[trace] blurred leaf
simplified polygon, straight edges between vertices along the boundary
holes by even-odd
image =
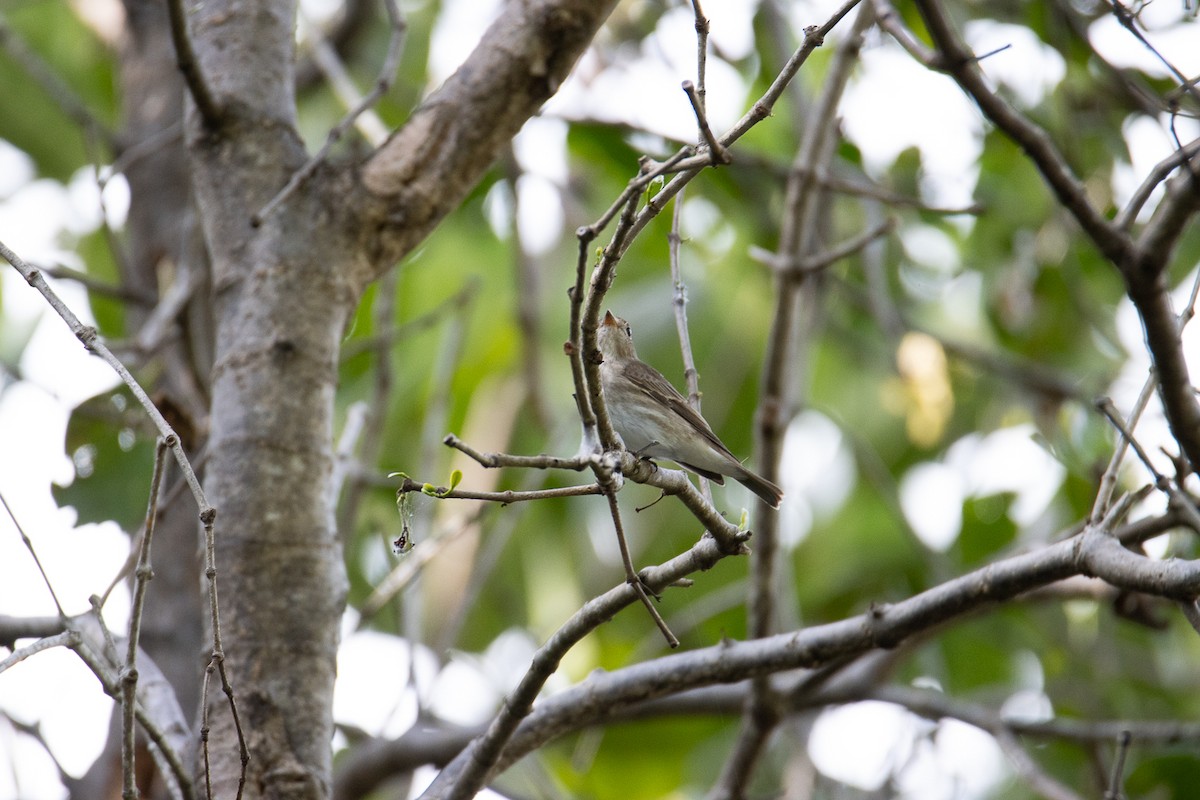
[[[145,519],[155,447],[154,439],[138,435],[133,428],[112,424],[120,419],[130,399],[123,391],[93,399],[73,413],[68,424],[65,446],[66,451],[76,462],[76,476],[69,486],[55,486],[53,492],[58,505],[75,507],[79,525],[114,520],[126,531],[136,530]],[[114,398],[119,398],[122,402],[114,403]]]
[[[1125,795],[1131,797],[1152,797],[1164,800],[1184,800],[1195,796],[1196,787],[1200,785],[1200,761],[1192,751],[1171,755],[1145,758],[1130,772],[1123,787]],[[1138,748],[1138,743],[1134,742],[1134,748]]]
[[[111,286],[118,286],[120,280],[117,267],[108,238],[101,229],[81,237],[75,248],[86,264],[88,276]],[[89,292],[88,297],[90,307],[98,330],[102,336],[113,339],[122,337],[126,333],[125,324],[125,303],[111,296],[95,292]]]
[[[109,52],[80,21],[68,4],[32,3],[6,9],[3,21],[102,124],[111,124],[116,116],[115,79],[114,66]],[[81,166],[91,161],[79,128],[29,75],[4,49],[0,47],[0,86],[4,86],[8,108],[21,108],[20,114],[0,114],[0,137],[11,142],[33,157],[41,174],[64,182]]]
[[[962,528],[955,545],[964,568],[972,568],[985,562],[1005,549],[1014,541],[1018,528],[1008,515],[1014,497],[1010,494],[977,498],[969,498],[964,502]]]

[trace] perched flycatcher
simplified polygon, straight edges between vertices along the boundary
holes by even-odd
[[[718,438],[707,423],[663,375],[637,358],[629,324],[607,312],[598,332],[598,343],[603,359],[600,369],[602,389],[611,423],[627,449],[638,457],[668,459],[691,471],[719,484],[724,484],[724,476],[730,477],[742,484],[772,507],[777,508],[784,493],[779,487],[746,468]]]

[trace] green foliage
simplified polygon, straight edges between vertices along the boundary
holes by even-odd
[[[99,230],[81,237],[75,249],[87,266],[87,272],[89,276],[104,284],[115,286],[119,285],[119,275],[109,238],[103,231]],[[89,294],[90,310],[96,322],[96,326],[101,335],[110,338],[119,338],[125,330],[125,303],[111,296],[93,292]]]
[[[122,418],[132,399],[125,391],[95,398],[71,416],[65,443],[65,451],[73,456],[76,466],[76,477],[68,486],[54,486],[54,496],[58,505],[75,507],[79,525],[114,520],[127,531],[134,531],[144,522],[148,499],[150,470],[154,457],[155,443],[153,437],[141,436],[135,428],[113,423]]]
[[[0,22],[21,39],[36,58],[49,66],[50,70],[101,124],[111,124],[116,117],[116,100],[113,88],[115,71],[111,53],[80,20],[67,3],[27,3],[7,9]],[[5,87],[5,107],[21,112],[0,114],[0,137],[9,141],[31,156],[43,176],[65,181],[79,168],[91,160],[89,152],[96,152],[101,142],[87,142],[77,123],[66,116],[61,107],[49,98],[43,87],[30,80],[22,65],[14,61],[8,48],[0,48],[0,85]]]
[[[1174,754],[1156,757],[1152,756],[1140,762],[1130,773],[1126,785],[1126,789],[1130,796],[1161,798],[1165,800],[1181,800],[1192,796],[1200,780],[1200,761],[1190,749],[1179,748],[1180,752]]]

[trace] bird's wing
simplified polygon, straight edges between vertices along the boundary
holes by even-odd
[[[660,373],[652,367],[639,360],[633,359],[624,365],[624,370],[632,383],[643,391],[653,400],[674,412],[699,433],[715,448],[721,453],[726,455],[737,464],[738,460],[719,439],[702,416],[695,411],[673,385]]]

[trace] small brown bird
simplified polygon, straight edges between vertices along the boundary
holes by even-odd
[[[783,495],[779,487],[744,467],[719,439],[707,423],[663,375],[637,358],[629,325],[624,320],[607,312],[598,332],[598,342],[603,358],[600,368],[601,382],[609,417],[626,448],[639,457],[668,459],[691,471],[719,484],[724,484],[724,476],[730,477],[742,484],[772,507],[778,508]]]

